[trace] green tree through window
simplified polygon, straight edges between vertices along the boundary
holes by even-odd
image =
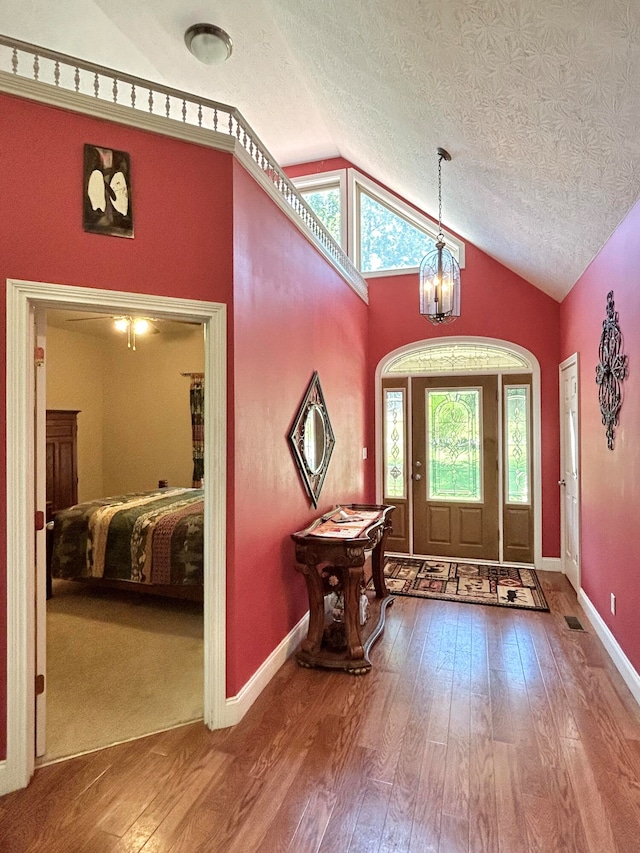
[[[429,462],[429,499],[476,501],[481,501],[480,414],[480,392],[476,389],[455,391],[428,391],[428,414],[429,434],[428,438]]]
[[[305,191],[301,191],[301,195],[337,243],[341,245],[341,223],[340,192],[339,187],[329,187],[331,188],[316,189]]]
[[[375,271],[418,267],[425,254],[436,246],[434,239],[370,196],[360,191],[360,270],[365,271]]]

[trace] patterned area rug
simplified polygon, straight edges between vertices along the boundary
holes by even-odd
[[[519,568],[502,565],[491,565],[430,559],[387,557],[385,565],[386,584],[391,594],[520,608],[544,611],[550,611],[535,570]]]

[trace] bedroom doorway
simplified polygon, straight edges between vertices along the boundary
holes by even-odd
[[[121,319],[109,314],[51,309],[36,314],[36,329],[42,314],[46,324],[43,337],[44,364],[36,370],[36,393],[46,383],[46,494],[47,548],[46,659],[37,671],[45,673],[46,715],[36,712],[36,755],[40,765],[203,718],[202,489],[195,485],[191,385],[200,386],[204,368],[204,339],[202,323],[155,319],[137,323],[136,345]],[[84,505],[88,525],[80,525],[73,506]],[[137,541],[135,562],[131,556],[133,543]]]
[[[205,422],[204,498],[207,510],[204,514],[204,723],[211,729],[226,725],[225,673],[226,457],[226,306],[221,304],[34,282],[7,281],[7,479],[9,486],[7,498],[8,598],[7,738],[6,779],[7,789],[26,787],[35,767],[34,746],[36,687],[40,673],[36,667],[36,646],[40,653],[45,630],[40,603],[46,595],[41,568],[34,572],[35,557],[46,553],[43,529],[33,536],[33,520],[40,509],[33,487],[35,449],[43,431],[35,427],[33,415],[36,405],[35,367],[41,354],[37,350],[35,318],[39,311],[57,309],[135,314],[203,323],[205,332],[205,400],[209,400]],[[33,603],[39,601],[35,613]],[[214,399],[218,405],[209,407]]]

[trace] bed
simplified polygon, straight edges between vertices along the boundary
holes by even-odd
[[[202,489],[178,488],[163,488],[148,492],[140,492],[81,503],[56,513],[53,522],[49,557],[50,573],[53,578],[80,579],[108,586],[132,589],[149,593],[201,600],[203,588],[203,519],[204,497]]]

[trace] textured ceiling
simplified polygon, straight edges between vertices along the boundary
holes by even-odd
[[[565,295],[640,194],[640,2],[617,0],[408,0],[225,0],[187,4],[182,0],[38,0],[0,1],[0,32],[238,106],[281,165],[341,155],[431,214],[437,214],[437,146],[447,147],[454,160],[443,166],[443,223],[558,300]],[[235,43],[231,59],[220,67],[204,67],[187,52],[182,39],[186,27],[203,20],[226,28]]]

